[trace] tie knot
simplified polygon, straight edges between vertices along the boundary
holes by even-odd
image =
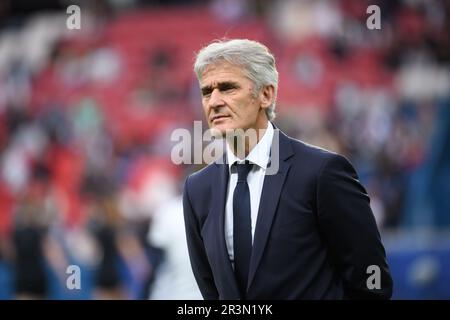
[[[241,164],[237,163],[235,164],[237,169],[238,175],[238,182],[241,181],[246,181],[247,179],[247,177],[253,166],[253,164],[247,161],[245,161],[245,162]]]

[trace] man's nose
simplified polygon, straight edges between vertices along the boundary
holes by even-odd
[[[224,101],[223,101],[221,92],[217,89],[214,89],[211,93],[211,95],[209,101],[209,105],[211,108],[215,108],[220,107],[224,105]]]

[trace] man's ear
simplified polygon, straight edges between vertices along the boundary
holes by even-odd
[[[267,85],[262,88],[260,92],[261,107],[264,109],[266,109],[272,104],[274,97],[275,93],[275,89],[273,85]]]

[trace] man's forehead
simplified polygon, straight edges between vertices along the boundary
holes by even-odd
[[[230,82],[238,80],[238,78],[243,78],[245,77],[242,71],[241,67],[225,62],[220,63],[212,64],[206,67],[203,73],[200,81],[201,85],[213,85],[222,82]]]

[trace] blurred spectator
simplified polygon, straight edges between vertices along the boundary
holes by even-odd
[[[54,218],[53,208],[49,192],[48,170],[44,167],[38,166],[35,170],[27,192],[24,197],[22,204],[17,210],[14,230],[12,235],[14,248],[15,295],[19,299],[42,299],[46,298],[48,294],[47,257],[48,252],[46,247],[47,237],[47,233],[49,225]]]
[[[164,250],[164,259],[156,273],[152,291],[149,298],[159,300],[203,300],[199,290],[191,269],[187,247],[183,214],[182,199],[180,195],[161,206],[159,210],[155,213],[152,225],[148,235],[149,242]]]
[[[118,234],[122,223],[121,218],[109,199],[94,199],[89,206],[90,216],[90,222],[88,226],[97,242],[101,257],[96,273],[94,299],[125,299],[125,294],[120,273],[120,255],[118,247]]]

